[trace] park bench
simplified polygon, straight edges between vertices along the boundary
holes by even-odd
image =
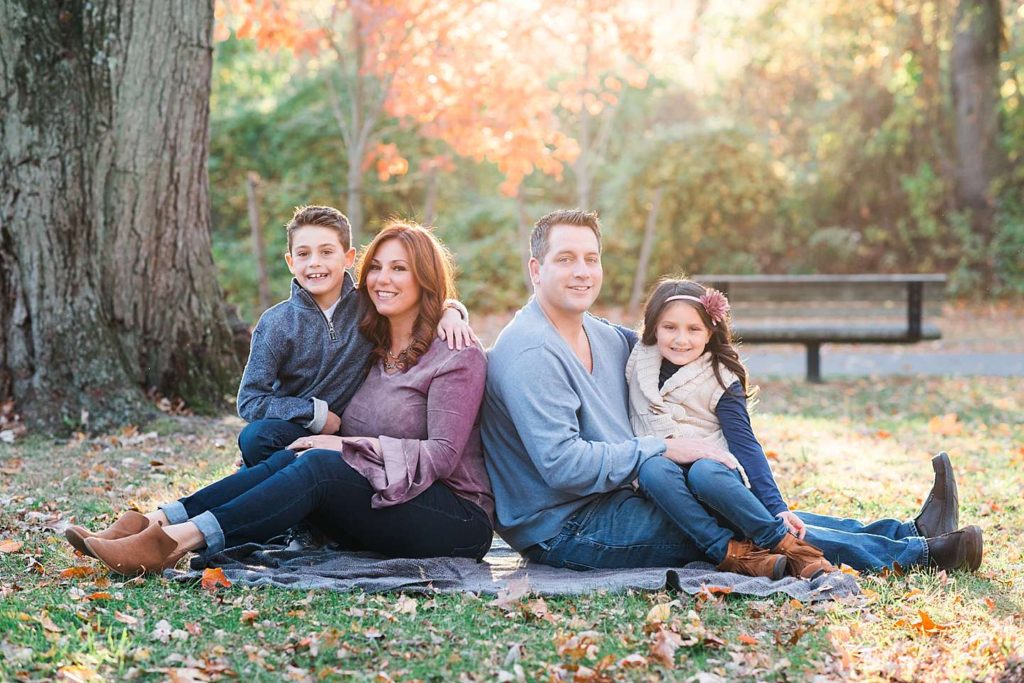
[[[941,338],[941,333],[934,321],[940,314],[946,278],[943,274],[842,275],[738,275],[698,274],[693,279],[726,294],[732,307],[734,337],[747,344],[791,343],[806,346],[806,377],[809,382],[821,382],[820,349],[822,343],[857,343],[906,344]]]

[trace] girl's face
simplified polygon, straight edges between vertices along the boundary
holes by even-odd
[[[656,343],[662,357],[677,365],[686,365],[700,357],[703,353],[713,333],[704,323],[696,308],[683,301],[676,301],[669,304],[658,319],[656,327]]]

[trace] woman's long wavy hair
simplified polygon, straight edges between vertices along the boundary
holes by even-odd
[[[649,346],[657,344],[656,333],[658,322],[667,306],[678,302],[694,308],[707,328],[712,332],[705,351],[711,355],[712,366],[716,379],[723,388],[728,389],[722,378],[720,369],[723,365],[734,373],[740,381],[744,396],[748,398],[752,397],[757,390],[749,387],[747,370],[741,361],[730,328],[731,317],[726,314],[726,319],[715,325],[702,304],[686,299],[667,302],[670,297],[680,295],[687,295],[699,298],[707,291],[703,285],[692,280],[666,277],[661,279],[655,286],[645,302],[641,342]]]
[[[436,329],[444,311],[445,300],[456,296],[451,254],[430,230],[415,223],[392,219],[387,223],[364,250],[359,260],[357,289],[364,312],[358,328],[374,345],[373,355],[383,360],[391,346],[390,324],[387,318],[378,313],[370,298],[366,285],[370,267],[381,244],[392,239],[400,241],[408,252],[410,270],[421,290],[418,313],[413,330],[413,340],[406,353],[405,369],[414,366],[431,345],[436,335]]]

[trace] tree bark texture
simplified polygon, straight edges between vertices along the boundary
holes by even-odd
[[[211,253],[207,170],[209,98],[212,57],[212,0],[167,3],[124,0],[0,0],[0,81],[4,89],[0,111],[0,396],[12,396],[26,419],[40,427],[101,429],[137,420],[149,407],[142,390],[152,388],[200,406],[222,401],[239,372]]]
[[[983,237],[991,238],[994,230],[993,222],[995,207],[992,183],[1003,168],[1003,160],[999,142],[999,58],[1002,33],[1002,14],[999,0],[960,0],[956,13],[951,60],[952,89],[955,112],[955,127],[957,158],[957,193],[959,206],[971,210],[975,228]]]

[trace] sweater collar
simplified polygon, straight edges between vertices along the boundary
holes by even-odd
[[[322,311],[311,294],[298,283],[297,279],[293,278],[291,282],[291,288],[289,300],[292,304],[300,308]],[[338,301],[339,303],[355,291],[354,281],[350,273],[346,270],[343,277],[343,283]]]
[[[696,360],[678,369],[664,384],[659,390],[658,383],[661,366],[662,357],[656,345],[649,346],[638,341],[637,348],[636,371],[641,390],[647,400],[657,405],[661,405],[664,401],[664,397],[679,387],[712,371],[710,355],[705,353]]]

